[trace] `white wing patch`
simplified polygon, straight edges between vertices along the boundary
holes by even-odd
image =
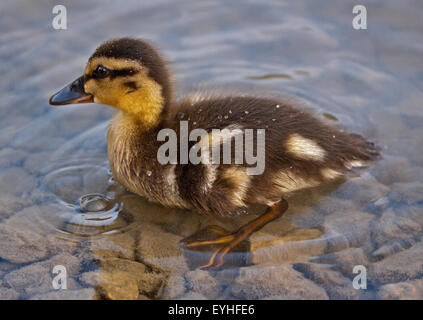
[[[339,177],[343,174],[341,172],[328,168],[323,168],[322,170],[321,168],[321,173],[324,178],[328,180],[331,180]]]
[[[300,159],[320,161],[323,161],[326,155],[326,151],[321,147],[314,141],[295,133],[290,136],[286,142],[287,152]]]

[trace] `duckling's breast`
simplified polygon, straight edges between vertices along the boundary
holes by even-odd
[[[118,113],[114,118],[110,124],[107,136],[107,143],[109,164],[115,180],[117,181],[130,191],[166,206],[173,206],[187,208],[191,206],[179,196],[178,184],[175,175],[175,165],[170,164],[166,165],[160,164],[157,159],[157,152],[158,146],[155,131],[143,131],[131,120],[124,117],[122,113]]]

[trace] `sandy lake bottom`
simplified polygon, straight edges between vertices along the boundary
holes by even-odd
[[[368,5],[368,30],[355,30],[351,27],[353,2],[277,1],[256,2],[220,1],[128,1],[118,5],[110,1],[93,1],[89,4],[79,0],[67,5],[68,30],[56,31],[51,26],[53,1],[11,1],[0,4],[0,69],[2,74],[0,109],[0,299],[360,299],[423,299],[423,90],[423,25],[421,21],[422,4],[417,1],[374,1]],[[113,109],[97,105],[83,105],[54,108],[48,105],[48,97],[63,85],[80,75],[90,54],[101,41],[120,36],[135,36],[153,40],[172,63],[180,93],[186,93],[198,87],[235,88],[239,91],[281,93],[294,97],[321,115],[326,114],[350,131],[362,134],[382,147],[383,159],[361,173],[341,183],[299,193],[290,199],[290,208],[286,215],[257,232],[234,253],[223,270],[205,271],[195,268],[207,259],[210,253],[183,250],[179,245],[180,240],[211,224],[234,230],[251,219],[253,215],[231,218],[216,218],[189,211],[165,208],[128,192],[113,180],[108,167],[105,137]],[[52,285],[53,267],[63,265],[67,272],[67,290],[55,290]],[[354,268],[363,265],[367,272],[367,288],[359,291],[353,288]]]

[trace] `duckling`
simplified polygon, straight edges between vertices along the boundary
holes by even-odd
[[[183,241],[187,247],[192,248],[208,245],[217,245],[217,249],[203,268],[223,266],[225,255],[253,233],[282,215],[288,208],[287,197],[296,191],[330,182],[341,177],[354,168],[365,166],[379,157],[379,148],[359,135],[345,133],[343,129],[330,125],[290,102],[278,99],[249,96],[223,95],[188,96],[176,101],[173,96],[171,77],[164,59],[155,47],[144,39],[121,38],[102,43],[89,58],[83,75],[51,97],[50,105],[59,105],[92,102],[111,106],[119,110],[109,125],[107,137],[108,158],[114,178],[130,191],[166,206],[179,207],[222,216],[231,216],[253,203],[265,204],[268,210],[233,233],[214,226],[209,228],[220,236],[200,241]],[[230,162],[181,163],[179,154],[176,162],[163,164],[158,161],[158,152],[164,140],[157,138],[162,129],[171,129],[181,136],[180,121],[187,121],[189,130],[202,127],[210,140],[213,135],[213,129],[248,129],[265,130],[265,166],[262,174],[252,175],[248,173],[249,164],[234,161],[235,156],[232,151]],[[236,138],[230,135],[225,137],[231,141]],[[190,142],[189,149],[193,148],[194,142]]]

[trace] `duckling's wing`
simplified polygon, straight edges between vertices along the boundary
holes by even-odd
[[[256,202],[271,204],[287,194],[302,189],[316,186],[324,182],[338,178],[345,172],[375,159],[379,154],[378,149],[358,135],[351,135],[338,128],[324,122],[301,108],[287,102],[264,98],[237,96],[228,96],[203,99],[181,101],[169,122],[178,132],[180,121],[187,121],[189,131],[196,129],[204,129],[209,137],[213,135],[213,129],[229,129],[229,138],[235,139],[236,134],[230,133],[237,130],[253,129],[255,136],[260,130],[265,136],[265,145],[261,155],[264,155],[264,171],[252,176],[247,170],[258,164],[249,164],[244,157],[243,162],[239,164],[235,163],[235,152],[231,148],[231,164],[225,164],[221,152],[219,164],[179,165],[180,179],[180,187],[190,202],[197,203],[200,210],[226,212],[233,209],[235,205]],[[258,156],[258,147],[256,143],[252,145],[253,155]],[[198,181],[198,185],[187,186],[185,181]],[[190,142],[189,149],[197,142]]]

